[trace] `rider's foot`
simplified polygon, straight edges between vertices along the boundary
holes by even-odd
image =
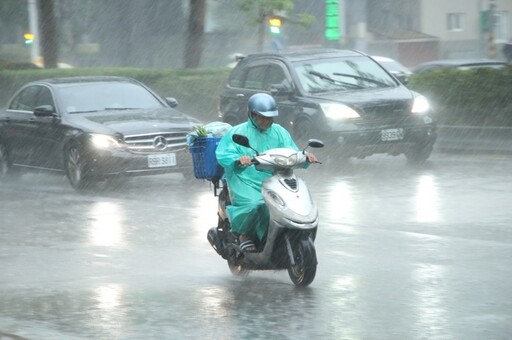
[[[256,246],[255,245],[253,241],[241,235],[239,239],[240,241],[240,250],[243,252],[248,253],[252,253],[257,252]]]

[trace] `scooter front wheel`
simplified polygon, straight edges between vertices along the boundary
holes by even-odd
[[[288,270],[289,277],[296,286],[300,286],[302,287],[307,286],[312,283],[316,275],[317,261],[316,253],[314,245],[311,239],[297,241],[293,248],[294,264],[290,263]]]

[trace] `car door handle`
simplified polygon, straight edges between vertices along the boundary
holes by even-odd
[[[236,97],[241,98],[246,96],[242,93],[238,93],[237,95],[236,93]]]

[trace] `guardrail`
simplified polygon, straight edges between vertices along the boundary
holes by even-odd
[[[466,152],[504,153],[512,154],[512,127],[484,127],[462,126],[448,126],[438,126],[438,137],[435,146],[436,149],[445,151]]]

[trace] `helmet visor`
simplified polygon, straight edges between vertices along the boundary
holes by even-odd
[[[278,110],[272,110],[270,111],[253,111],[253,113],[254,113],[261,116],[268,117],[277,117],[278,115]]]

